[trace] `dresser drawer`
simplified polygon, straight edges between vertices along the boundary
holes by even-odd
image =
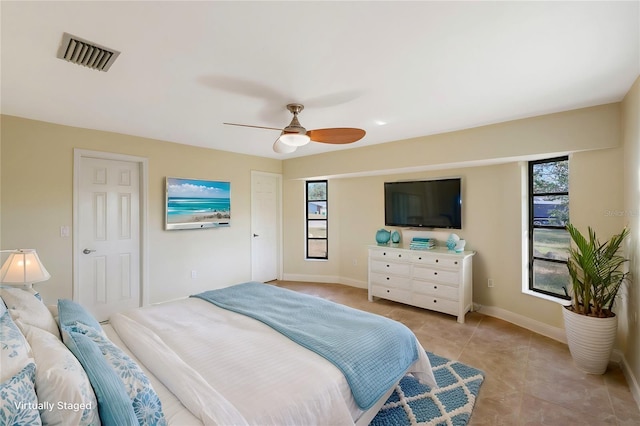
[[[417,266],[413,270],[413,274],[414,278],[425,279],[431,281],[435,281],[452,284],[457,286],[459,282],[459,272],[457,271],[442,270],[440,269]]]
[[[411,299],[411,291],[377,285],[372,285],[371,289],[371,293],[373,296],[380,297],[385,299],[392,300],[404,303],[410,303]]]
[[[392,262],[392,261],[385,262],[384,260],[371,260],[371,270],[376,272],[389,273],[387,274],[409,275],[411,270],[411,265],[407,263]]]
[[[457,301],[453,301],[446,299],[440,298],[433,296],[429,296],[418,294],[414,294],[412,298],[412,303],[418,306],[428,309],[453,315],[457,315],[459,303]]]
[[[410,254],[402,252],[395,250],[375,249],[371,249],[370,254],[372,259],[393,260],[405,260],[409,261],[411,258]]]
[[[445,256],[440,256],[432,254],[420,253],[411,253],[411,261],[417,264],[429,265],[452,269],[456,269],[460,268],[461,264],[461,260],[456,258]]]
[[[450,300],[455,301],[459,300],[459,288],[455,286],[451,286],[442,284],[429,282],[413,281],[412,285],[412,289],[414,293],[429,296],[434,296],[438,298],[445,298]]]
[[[407,276],[397,276],[381,273],[371,273],[370,279],[373,284],[387,287],[402,288],[407,290],[411,290],[412,286],[411,279]]]

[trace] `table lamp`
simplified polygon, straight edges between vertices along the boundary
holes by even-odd
[[[7,259],[0,269],[0,283],[15,286],[21,286],[27,289],[31,289],[33,283],[44,281],[49,279],[50,275],[43,265],[34,249],[18,249],[16,250],[6,250],[0,251],[10,253]]]

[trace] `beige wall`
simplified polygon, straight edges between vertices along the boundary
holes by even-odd
[[[149,269],[150,301],[156,302],[184,296],[211,288],[250,280],[250,173],[252,169],[281,174],[281,161],[200,148],[119,134],[63,126],[8,116],[1,116],[1,185],[3,202],[0,210],[2,241],[2,248],[35,248],[52,276],[50,280],[35,286],[49,302],[61,297],[72,298],[72,237],[60,237],[60,226],[71,226],[73,219],[72,203],[73,149],[77,148],[146,157],[149,165],[148,212]],[[232,225],[228,228],[200,230],[164,231],[164,180],[166,176],[227,180],[231,182]],[[190,270],[198,271],[198,279],[191,279]]]
[[[1,224],[2,214],[2,167],[1,169],[2,161],[2,147],[1,126],[1,121],[0,124],[0,250],[4,247],[2,243],[2,228]],[[2,261],[6,260],[3,258],[1,258],[1,262]]]
[[[512,162],[498,165],[462,168],[404,174],[335,179],[329,180],[329,260],[325,262],[304,262],[304,226],[301,206],[304,195],[304,182],[299,180],[285,180],[285,218],[291,225],[284,241],[285,253],[285,271],[287,277],[323,281],[322,276],[331,276],[327,281],[337,281],[365,288],[367,279],[367,246],[375,243],[375,232],[384,226],[383,182],[389,181],[460,176],[463,180],[463,229],[454,231],[467,241],[467,249],[478,252],[473,260],[474,302],[486,307],[499,308],[556,327],[562,327],[563,321],[559,304],[522,293],[522,241],[517,237],[521,235],[522,199],[521,186],[522,162]],[[605,210],[623,210],[621,179],[622,148],[573,153],[570,162],[571,220],[579,224],[588,223],[604,236],[620,230],[621,224],[619,217],[605,215]],[[592,172],[598,168],[612,171],[601,175]],[[489,288],[486,281],[493,278],[494,287]],[[449,231],[440,233],[446,240]]]
[[[640,76],[634,84],[622,103],[622,121],[624,152],[624,166],[625,222],[630,226],[631,236],[627,249],[630,260],[630,270],[634,284],[627,291],[623,291],[623,305],[628,313],[626,321],[622,321],[619,327],[624,334],[628,336],[625,349],[625,358],[635,379],[635,393],[636,401],[640,401],[640,392],[638,388],[640,380],[640,329],[638,325],[638,317],[640,313],[640,173]]]
[[[450,169],[453,164],[476,164],[484,162],[503,162],[526,156],[537,156],[615,147],[620,145],[620,104],[608,104],[600,106],[547,115],[437,135],[427,136],[385,144],[345,150],[286,160],[283,166],[284,176],[288,179],[303,179],[312,177],[333,176],[396,170],[387,174],[402,172],[412,168],[437,167],[445,166]]]
[[[284,238],[284,269],[288,278],[305,279],[336,281],[364,287],[367,279],[367,245],[374,243],[375,231],[384,226],[383,195],[383,182],[404,179],[421,179],[456,176],[463,177],[463,229],[456,233],[467,240],[468,248],[477,251],[474,261],[474,302],[554,327],[562,327],[562,316],[559,304],[522,293],[522,189],[522,162],[516,161],[517,157],[541,157],[544,150],[550,150],[550,155],[572,151],[570,164],[571,220],[579,227],[591,225],[604,239],[622,227],[621,217],[607,215],[606,211],[623,210],[622,171],[623,151],[620,147],[620,104],[612,104],[597,107],[538,117],[442,135],[288,160],[284,164],[285,221],[291,225]],[[332,178],[329,184],[329,260],[325,262],[308,262],[304,260],[304,211],[301,207],[304,193],[303,173],[314,176],[362,174],[369,173],[376,176]],[[387,169],[402,169],[401,164],[410,170],[421,166],[438,170],[407,173],[380,174],[378,168],[384,164]],[[503,158],[504,163],[482,166],[475,165],[496,159]],[[352,162],[337,160],[338,155],[351,156]],[[521,147],[522,152],[506,147],[508,143]],[[494,287],[487,288],[488,278],[494,279]],[[522,146],[522,140],[528,141],[532,146]],[[392,148],[394,161],[389,161]],[[466,163],[468,167],[452,166]]]

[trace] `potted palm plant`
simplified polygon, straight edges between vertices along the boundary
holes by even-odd
[[[574,244],[569,250],[568,267],[571,280],[571,305],[564,307],[563,313],[569,348],[577,368],[589,374],[603,374],[606,370],[612,351],[617,329],[617,317],[612,308],[621,285],[627,280],[629,274],[621,269],[626,260],[618,251],[629,232],[627,228],[604,243],[600,243],[592,228],[588,227],[588,238],[584,237],[572,224],[568,224],[567,229]]]

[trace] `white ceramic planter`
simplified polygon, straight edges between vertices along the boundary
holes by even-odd
[[[617,316],[609,318],[599,318],[582,315],[577,314],[566,308],[562,308],[568,345],[575,364],[578,369],[589,374],[603,374],[606,370],[612,351],[616,336],[617,324]]]

